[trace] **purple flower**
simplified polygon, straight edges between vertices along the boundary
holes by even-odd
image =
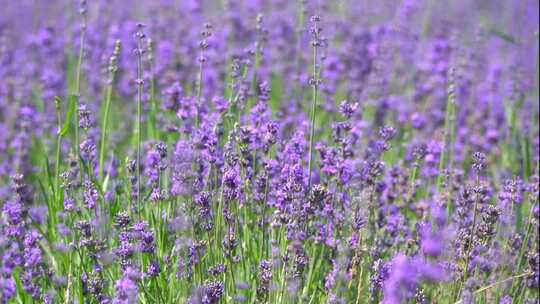
[[[16,238],[21,237],[24,231],[24,227],[23,218],[25,210],[24,211],[23,206],[19,199],[14,200],[10,200],[5,203],[3,207],[3,212],[7,220],[6,227],[4,228],[7,236]]]
[[[178,141],[175,150],[172,163],[173,171],[172,179],[171,194],[176,196],[189,194],[193,190],[194,184],[194,175],[192,171],[192,163],[194,160],[194,155],[192,149],[187,142],[182,141]]]
[[[92,167],[92,162],[96,159],[97,153],[97,149],[93,139],[89,138],[80,143],[80,149],[81,155],[84,160],[89,163],[90,167]]]
[[[88,110],[87,105],[83,103],[81,103],[80,102],[78,111],[79,119],[79,128],[81,128],[87,130],[93,126],[94,124],[94,120],[91,114],[90,110]]]
[[[47,216],[48,207],[44,205],[39,205],[41,206],[36,206],[29,209],[28,212],[29,217],[37,224],[40,225],[44,224]]]
[[[384,283],[383,292],[384,294],[383,303],[388,304],[397,304],[406,302],[409,299],[413,298],[416,293],[416,289],[420,283],[425,281],[430,282],[437,282],[445,280],[445,274],[441,266],[420,259],[415,257],[411,258],[401,254],[397,254],[392,260],[392,269],[388,278]]]
[[[212,100],[212,102],[215,106],[216,110],[221,113],[222,113],[228,110],[229,106],[229,104],[228,100],[222,97],[215,96]]]
[[[85,207],[89,209],[93,209],[96,205],[99,198],[99,194],[98,192],[94,187],[93,183],[88,180],[87,179],[84,183],[84,201]]]
[[[138,292],[139,288],[137,282],[138,277],[136,272],[131,268],[127,268],[124,272],[122,278],[116,281],[115,286],[115,296],[112,302],[114,304],[134,304],[138,303]]]
[[[480,152],[475,152],[472,157],[473,159],[473,164],[472,166],[477,172],[481,172],[485,169],[486,165],[486,156],[484,153]]]
[[[206,281],[203,285],[195,288],[191,296],[186,303],[191,304],[212,304],[219,303],[220,299],[224,292],[225,287],[223,282],[219,281]]]
[[[6,278],[0,276],[0,302],[5,303],[9,300],[15,295],[16,289],[16,284],[14,280],[10,277]]]
[[[160,274],[161,270],[161,267],[159,262],[157,261],[152,261],[148,266],[147,268],[146,275],[152,278],[156,277]]]
[[[262,301],[265,301],[268,297],[269,290],[271,281],[273,276],[272,273],[272,264],[266,260],[262,260],[259,265],[258,279],[257,292],[257,298]]]
[[[437,257],[441,255],[444,249],[444,237],[442,233],[437,233],[433,232],[430,224],[424,224],[421,229],[421,246],[422,250],[425,255],[433,257]]]

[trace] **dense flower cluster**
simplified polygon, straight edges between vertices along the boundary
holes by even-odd
[[[539,229],[540,222],[539,181],[538,1],[434,1],[430,0],[378,1],[257,0],[199,1],[117,1],[88,0],[20,1],[4,3],[0,23],[0,303],[98,303],[102,304],[169,303],[213,304],[222,303],[538,303],[540,282]]]

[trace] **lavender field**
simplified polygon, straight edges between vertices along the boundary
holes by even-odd
[[[540,258],[539,253],[539,0],[380,0],[0,0],[0,303],[124,304],[147,303],[227,304],[232,303],[283,304],[437,303],[442,304],[539,303]]]

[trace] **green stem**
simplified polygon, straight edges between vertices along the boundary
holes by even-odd
[[[82,72],[81,70],[84,52],[84,46],[86,30],[86,15],[83,15],[83,19],[81,29],[80,42],[78,58],[77,62],[76,75],[75,86],[73,94],[73,97],[75,101],[75,113],[74,117],[75,121],[75,154],[79,170],[81,170],[81,166],[79,156],[79,117],[78,113],[79,109],[80,87],[81,77]],[[81,176],[81,182],[82,180],[82,174]]]
[[[142,98],[143,89],[142,61],[142,56],[141,52],[138,53],[137,66],[138,87],[137,98],[137,136],[136,159],[136,165],[137,187],[137,208],[141,207],[140,206],[141,200],[141,193],[140,189],[141,181],[140,167],[141,147],[141,141],[142,137],[141,134]],[[139,45],[139,50],[141,47]]]
[[[268,244],[266,226],[266,222],[267,202],[268,194],[269,182],[269,178],[267,175],[266,180],[264,194],[262,219],[262,238],[261,251],[261,255],[262,259],[267,259],[268,257]]]
[[[300,74],[301,59],[300,57],[301,51],[300,53],[301,47],[301,38],[303,31],[305,17],[304,14],[305,9],[304,8],[304,0],[299,0],[299,5],[298,12],[296,29],[295,34],[296,43],[295,62],[295,73],[298,78]],[[298,81],[295,81],[293,88],[293,95],[295,103],[299,103],[294,105],[301,109],[300,93],[301,91],[300,86]]]
[[[470,241],[469,248],[468,248],[465,262],[465,266],[464,277],[461,284],[463,286],[465,283],[468,277],[470,258],[471,253],[473,249],[474,243],[474,239],[475,229],[477,218],[477,212],[479,200],[480,195],[477,193],[476,195],[473,212],[473,220],[470,232]],[[478,189],[480,182],[480,178],[479,174],[477,174],[476,182],[476,186]],[[461,292],[461,287],[459,291],[458,289],[458,297]]]
[[[102,126],[100,149],[99,158],[99,174],[98,174],[100,181],[103,181],[104,158],[106,145],[106,137],[108,128],[108,124],[110,108],[112,93],[112,82],[108,85],[106,94],[105,107]]]
[[[313,97],[310,117],[311,117],[310,133],[309,138],[309,150],[308,173],[308,192],[311,187],[312,183],[312,178],[313,156],[313,145],[315,129],[316,117],[316,112],[318,97],[318,88],[317,65],[317,46],[313,46],[313,72],[312,70],[313,76],[312,93]]]
[[[359,263],[360,268],[360,272],[358,276],[357,292],[356,290],[357,295],[356,299],[355,304],[359,304],[360,302],[362,285],[363,281],[363,276],[364,268],[362,264],[362,262]],[[362,244],[362,237],[361,235],[357,249],[358,247],[359,249]],[[354,280],[351,280],[351,284],[352,282]]]
[[[202,86],[203,68],[203,64],[204,52],[201,48],[199,62],[199,69],[197,79],[197,109],[196,122],[196,126],[198,127],[200,123],[201,100],[202,90]]]
[[[517,268],[516,272],[520,270],[523,263],[523,259],[528,242],[529,244],[529,239],[532,229],[532,223],[533,223],[532,219],[533,215],[534,205],[531,205],[530,211],[529,214],[527,228],[526,233],[522,243],[520,247],[519,253],[517,261]],[[510,291],[514,291],[515,287],[513,283]]]
[[[531,275],[531,273],[530,272],[527,272],[517,275],[495,282],[491,284],[478,289],[471,293],[474,295],[481,293],[496,286],[511,280],[527,276]],[[455,304],[459,304],[463,302],[461,300],[454,303]]]
[[[57,199],[58,201],[60,197],[59,193],[60,193],[59,185],[60,171],[60,162],[61,142],[62,138],[61,133],[62,126],[61,119],[61,115],[60,100],[57,96],[57,98],[55,98],[56,107],[57,121],[57,143],[56,147],[55,170],[55,190],[57,195]]]
[[[151,129],[153,133],[151,137],[159,139],[160,137],[158,133],[157,128],[156,118],[157,108],[155,96],[155,82],[153,69],[153,65],[152,63],[150,64],[151,74],[150,87],[151,117],[151,122],[152,124]]]
[[[99,175],[99,180],[103,182],[104,159],[107,133],[109,117],[110,107],[112,96],[113,87],[117,65],[116,61],[120,51],[120,42],[118,39],[115,43],[115,46],[112,57],[110,58],[109,69],[109,76],[106,94],[104,115],[103,117],[101,138],[99,158],[99,170],[98,177]]]
[[[417,162],[413,165],[413,167],[409,182],[409,188],[408,193],[406,199],[407,197],[406,205],[411,200],[415,190],[416,186],[415,184],[416,180],[417,174],[420,164],[421,163]]]
[[[155,77],[154,65],[153,42],[149,39],[148,44],[148,57],[147,57],[150,79],[150,101],[151,109],[150,113],[149,122],[150,126],[149,127],[150,137],[156,139],[160,140],[160,135],[158,134],[157,127],[156,119],[157,107],[155,95],[156,88]]]
[[[448,95],[446,109],[444,128],[444,148],[441,154],[439,164],[439,173],[436,186],[437,192],[440,193],[443,180],[442,170],[447,166],[449,174],[451,173],[453,148],[455,140],[455,105],[456,107],[455,98],[455,94],[454,71],[452,67],[449,72],[449,78]],[[447,206],[447,216],[450,216],[452,210],[452,206],[450,203],[450,194],[449,196]]]

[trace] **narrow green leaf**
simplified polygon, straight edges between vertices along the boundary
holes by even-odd
[[[525,137],[524,135],[523,140],[522,148],[524,167],[524,174],[527,181],[531,175],[531,164],[530,147],[530,143],[529,138]]]
[[[27,303],[26,300],[26,294],[24,291],[23,285],[21,280],[20,277],[20,268],[18,267],[16,267],[13,273],[13,277],[15,281],[16,285],[17,292],[22,303]]]
[[[60,132],[60,136],[63,137],[69,132],[69,130],[71,123],[72,118],[76,110],[75,108],[76,104],[76,98],[78,98],[74,95],[70,95],[68,103],[68,106],[65,120],[62,128]]]
[[[40,190],[42,193],[44,199],[47,205],[50,206],[50,199],[49,201],[48,196],[45,188],[41,180],[38,179],[38,183],[39,183]]]
[[[47,155],[45,155],[45,166],[47,177],[47,179],[48,185],[51,190],[53,194],[53,196],[57,196],[55,194],[57,189],[54,188],[54,184],[53,181],[54,179],[51,173],[50,167],[49,160]]]
[[[506,42],[513,44],[519,44],[519,41],[511,35],[500,30],[495,28],[491,28],[490,31],[490,33],[494,36],[499,38]]]

